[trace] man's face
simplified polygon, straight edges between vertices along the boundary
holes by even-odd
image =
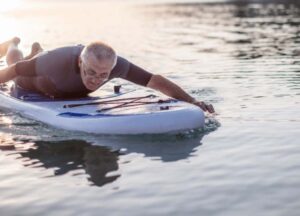
[[[113,66],[113,61],[108,59],[102,60],[100,61],[96,59],[92,54],[85,59],[81,59],[81,56],[79,62],[81,77],[85,86],[90,90],[94,91],[96,90],[108,80],[111,71]]]

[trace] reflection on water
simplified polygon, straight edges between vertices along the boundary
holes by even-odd
[[[112,151],[106,147],[92,145],[87,142],[80,140],[71,140],[51,142],[41,141],[30,142],[29,140],[25,141],[12,140],[12,142],[8,142],[7,137],[5,137],[5,142],[1,142],[0,150],[5,151],[13,151],[14,153],[19,155],[18,159],[21,159],[26,167],[37,168],[42,168],[54,170],[53,172],[54,176],[64,175],[72,171],[83,169],[88,176],[88,180],[92,182],[94,185],[101,186],[116,180],[121,175],[115,175],[107,176],[108,172],[118,171],[118,158],[120,154],[119,151]]]
[[[53,170],[53,177],[70,174],[74,176],[79,174],[73,171],[83,171],[88,177],[88,179],[93,185],[100,186],[110,183],[118,179],[122,175],[110,173],[117,173],[119,166],[118,162],[121,155],[134,153],[141,154],[154,160],[160,160],[166,162],[174,162],[186,159],[192,156],[196,148],[201,144],[201,140],[205,133],[200,134],[196,132],[174,136],[146,136],[142,139],[139,137],[130,136],[128,137],[124,136],[119,139],[102,138],[107,147],[97,145],[100,140],[95,141],[93,136],[90,142],[82,140],[46,141],[35,141],[28,139],[20,138],[15,138],[2,134],[0,141],[0,150],[4,151],[8,151],[8,155],[17,155],[17,159],[21,160],[24,166],[30,168],[43,168],[47,170]]]

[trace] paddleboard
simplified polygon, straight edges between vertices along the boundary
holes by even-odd
[[[148,93],[141,90],[131,91],[127,91],[104,96],[91,96],[83,98],[69,99],[53,99],[37,93],[28,91],[15,86],[13,82],[0,85],[0,108],[9,110],[17,113],[24,117],[36,120],[55,127],[67,130],[77,131],[100,134],[114,134],[118,135],[135,134],[156,134],[171,133],[200,128],[204,126],[204,112],[196,106],[184,102],[169,98]]]

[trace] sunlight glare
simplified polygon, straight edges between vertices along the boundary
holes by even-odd
[[[21,6],[22,0],[0,0],[0,12],[4,12],[9,11]]]

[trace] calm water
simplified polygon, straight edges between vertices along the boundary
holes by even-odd
[[[0,115],[0,211],[1,215],[262,215],[300,215],[300,97],[300,6],[295,2],[258,4],[234,3],[169,3],[151,4],[145,1],[121,3],[117,1],[110,3],[100,2],[79,3],[67,1],[66,3],[28,3],[12,11],[5,10],[0,14],[1,40],[17,35],[23,38],[22,47],[28,53],[32,41],[40,41],[46,50],[63,45],[83,43],[98,39],[108,42],[123,56],[153,72],[162,74],[176,82],[197,98],[213,103],[218,113],[216,117],[208,117],[205,132],[191,132],[175,135],[147,136],[100,136],[63,131],[2,111]],[[110,91],[111,86],[106,86],[97,93]],[[116,80],[128,87],[133,88],[128,83]]]

